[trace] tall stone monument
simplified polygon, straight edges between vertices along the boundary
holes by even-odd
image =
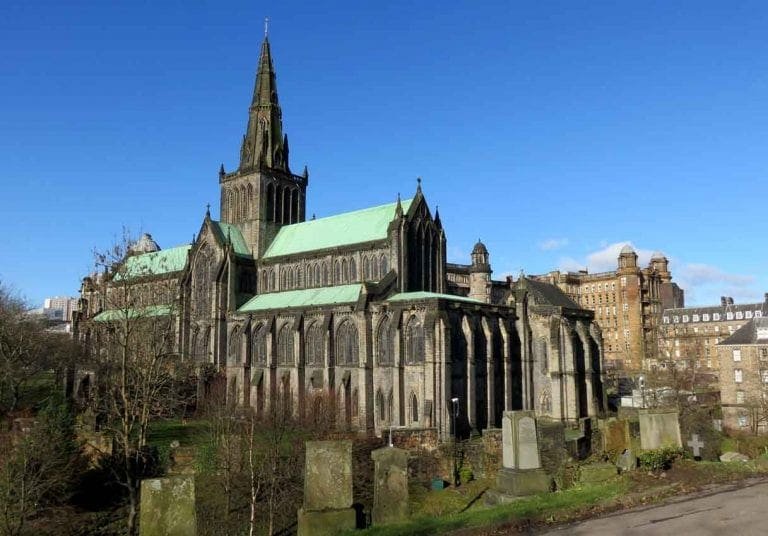
[[[407,451],[393,447],[383,447],[372,452],[371,456],[375,465],[374,488],[374,500],[372,514],[372,520],[375,525],[403,521],[408,517],[409,500],[407,466]]]
[[[516,497],[545,492],[550,490],[552,480],[541,467],[535,417],[535,411],[505,411],[502,420],[502,467],[497,476],[496,488],[487,492],[487,502],[494,504],[506,501]]]
[[[306,458],[304,488],[304,505],[298,512],[298,536],[328,536],[337,534],[356,528],[356,512],[352,507],[353,502],[352,483],[352,441],[307,441],[306,446]]]

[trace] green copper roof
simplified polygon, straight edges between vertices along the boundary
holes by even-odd
[[[114,279],[117,281],[139,277],[152,276],[175,272],[182,270],[186,264],[188,251],[192,247],[189,245],[185,245],[154,252],[141,254],[128,257],[120,271],[116,274]]]
[[[104,322],[119,321],[127,319],[133,319],[147,317],[162,316],[170,314],[170,306],[166,305],[155,305],[137,309],[115,309],[102,311],[92,319],[97,322]]]
[[[246,256],[250,257],[251,253],[240,231],[236,226],[222,222],[212,220],[211,222],[216,230],[222,235],[220,237],[223,242],[227,242],[228,236],[234,250],[237,255]]]
[[[423,291],[400,293],[391,296],[387,301],[409,301],[429,299],[441,299],[465,302],[480,304],[484,304],[485,302],[461,296],[447,294],[435,293]]]
[[[305,308],[317,306],[350,303],[356,302],[360,295],[363,285],[357,284],[301,290],[295,290],[258,295],[239,308],[237,312],[249,312],[278,309],[293,308]]]
[[[268,258],[379,240],[386,239],[388,226],[395,216],[396,203],[384,205],[313,220],[291,225],[283,226],[265,253],[263,258]],[[407,211],[411,204],[412,200],[401,201],[403,211]]]

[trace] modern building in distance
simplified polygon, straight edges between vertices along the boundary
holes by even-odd
[[[59,320],[65,322],[71,322],[72,320],[73,312],[77,310],[78,298],[65,296],[57,296],[44,299],[43,313],[46,317],[52,320]]]
[[[659,342],[662,367],[672,364],[680,368],[694,367],[716,372],[720,367],[719,354],[717,345],[733,334],[752,319],[768,316],[768,293],[762,303],[736,304],[731,297],[721,297],[720,305],[703,307],[671,308],[663,311]]]
[[[734,333],[718,344],[716,348],[720,366],[720,386],[724,428],[734,431],[742,431],[754,433],[764,433],[768,431],[768,316],[755,316],[753,311],[753,317],[737,329]]]
[[[556,285],[576,303],[582,307],[594,311],[596,320],[602,331],[606,367],[633,371],[654,368],[658,362],[658,342],[661,313],[665,308],[680,307],[684,306],[684,291],[672,279],[668,259],[658,252],[653,255],[648,266],[644,268],[638,266],[637,255],[630,245],[623,247],[618,257],[617,270],[591,274],[586,271],[568,272],[553,271],[545,275],[533,276],[538,280]]]

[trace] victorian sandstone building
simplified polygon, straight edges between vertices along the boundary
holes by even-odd
[[[654,253],[648,266],[643,268],[638,265],[638,256],[629,245],[623,247],[619,254],[617,270],[591,274],[585,271],[563,273],[556,271],[536,278],[554,284],[581,306],[594,312],[596,321],[602,330],[606,365],[612,368],[634,370],[654,368],[660,363],[659,349],[660,319],[664,309],[683,306],[684,294],[677,284],[673,282],[668,259],[661,253]]]
[[[237,170],[219,172],[221,222],[207,214],[193,244],[161,250],[147,237],[123,262],[122,279],[139,286],[170,285],[176,292],[150,292],[152,314],[176,314],[180,358],[215,365],[226,377],[228,395],[260,412],[277,401],[294,414],[311,415],[333,396],[339,420],[356,429],[381,431],[385,426],[435,428],[444,439],[453,433],[453,399],[458,399],[457,433],[464,434],[500,425],[502,410],[535,409],[538,415],[574,424],[604,409],[601,331],[592,313],[554,285],[530,279],[492,281],[488,250],[478,241],[468,265],[446,264],[446,239],[439,214],[431,209],[419,185],[412,198],[324,218],[306,220],[307,170],[298,175],[290,172],[288,139],[283,130],[269,42],[263,40],[257,77]],[[88,278],[83,285],[83,312],[77,329],[85,339],[116,318]]]

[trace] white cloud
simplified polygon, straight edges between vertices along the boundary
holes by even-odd
[[[550,238],[539,243],[539,248],[543,251],[550,251],[560,249],[568,245],[569,241],[567,238]]]

